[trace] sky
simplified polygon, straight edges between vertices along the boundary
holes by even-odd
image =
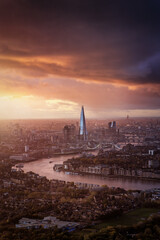
[[[132,117],[151,117],[160,116],[160,0],[154,0],[66,0],[0,0],[0,118],[79,118],[82,104],[84,105],[87,118],[107,118],[124,117],[128,114]]]

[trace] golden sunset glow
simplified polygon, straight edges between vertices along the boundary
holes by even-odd
[[[46,3],[46,9],[41,8],[41,4],[33,7],[31,1],[20,3],[11,4],[10,1],[0,1],[0,25],[1,29],[0,48],[0,118],[51,118],[60,117],[64,118],[69,116],[74,118],[79,116],[79,107],[84,104],[89,117],[94,117],[103,118],[113,116],[121,117],[126,116],[128,111],[134,116],[160,116],[160,88],[159,81],[160,77],[159,66],[160,59],[159,44],[159,39],[156,33],[156,23],[154,21],[155,31],[150,35],[150,22],[138,21],[131,16],[127,11],[124,17],[118,9],[116,13],[112,4],[105,8],[105,15],[103,9],[99,10],[101,14],[93,17],[92,9],[86,5],[86,13],[80,14],[81,4],[73,3],[68,13],[62,9],[60,12],[54,8],[52,4]],[[132,29],[128,25],[129,20],[132,20]]]

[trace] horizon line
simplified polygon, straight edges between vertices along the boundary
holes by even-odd
[[[79,120],[79,118],[0,118],[0,121],[9,120]],[[87,121],[88,120],[99,120],[114,119],[127,119],[127,116],[123,117],[113,117],[97,118],[93,118],[89,117],[85,120]],[[136,118],[160,118],[160,116],[133,116],[133,117],[131,116],[130,115],[128,120]]]

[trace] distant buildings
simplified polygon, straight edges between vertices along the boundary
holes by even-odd
[[[74,124],[70,124],[72,125],[65,125],[63,129],[64,139],[67,143],[68,142],[72,141],[76,133],[76,128]]]
[[[109,131],[114,132],[116,132],[116,121],[113,121],[108,123],[108,127]]]
[[[79,135],[81,140],[87,140],[87,133],[86,124],[84,111],[84,107],[82,105],[82,108],[80,118],[80,122]]]

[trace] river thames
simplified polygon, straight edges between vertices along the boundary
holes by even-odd
[[[34,161],[22,164],[24,165],[23,169],[25,173],[31,171],[40,175],[41,176],[46,176],[49,180],[53,179],[62,180],[70,182],[77,182],[97,184],[101,186],[102,185],[106,185],[109,187],[118,187],[123,188],[127,190],[131,189],[132,190],[143,190],[160,187],[160,181],[156,180],[145,180],[132,178],[120,177],[106,177],[95,175],[75,175],[67,174],[63,172],[57,172],[53,170],[54,163],[55,164],[61,164],[66,160],[73,157],[77,157],[80,155],[76,154],[78,155],[73,155],[57,156],[49,159],[47,158]]]

